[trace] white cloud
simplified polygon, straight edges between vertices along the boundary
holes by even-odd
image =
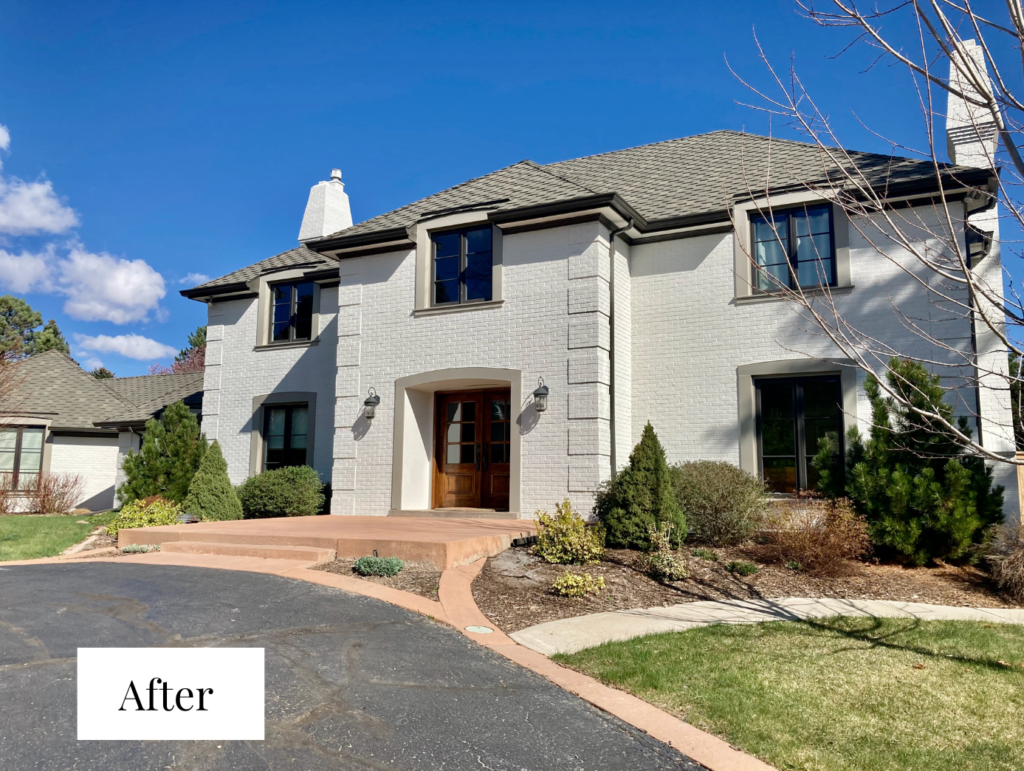
[[[24,235],[38,233],[63,233],[79,224],[78,216],[71,208],[64,205],[54,192],[51,181],[27,182],[16,177],[5,178],[0,175],[0,234],[13,235]],[[11,144],[10,132],[6,126],[0,124],[0,150],[7,151]]]
[[[41,253],[0,251],[0,286],[16,293],[45,292],[66,295],[64,311],[73,318],[90,321],[107,321],[117,324],[147,321],[151,311],[160,322],[168,316],[159,303],[166,293],[164,278],[143,260],[127,260],[104,253],[91,253],[73,238],[61,247],[51,242]],[[0,174],[0,236],[18,236],[41,232],[63,233],[78,224],[77,215],[57,198],[49,181],[28,183],[13,177],[5,178]],[[6,151],[11,145],[10,131],[0,123],[0,151]]]
[[[86,355],[87,356],[81,360],[81,367],[87,371],[89,371],[100,368],[104,366],[102,360],[94,356]]]
[[[62,233],[79,224],[78,217],[72,209],[63,205],[54,192],[51,182],[26,182],[15,177],[7,179],[0,177],[0,233],[11,235],[24,235],[43,232],[54,233]]]
[[[68,296],[63,310],[76,319],[92,321],[104,320],[119,324],[146,320],[150,311],[159,311],[158,303],[166,294],[164,278],[143,260],[127,260],[114,257],[106,253],[95,254],[85,251],[81,246],[73,246],[69,256],[58,263],[58,291]]]
[[[54,252],[51,244],[45,253],[35,254],[24,251],[17,255],[0,249],[0,284],[14,292],[23,294],[34,291],[48,292],[52,290],[52,265],[54,261]]]
[[[152,311],[159,322],[167,319],[167,313],[158,303],[166,294],[164,278],[143,260],[126,260],[103,253],[90,253],[79,244],[72,243],[66,256],[59,256],[55,245],[51,244],[41,253],[23,251],[18,254],[0,249],[0,287],[21,294],[32,292],[57,293],[67,296],[63,310],[74,318],[89,321],[106,321],[123,324],[147,320]]]
[[[178,353],[177,349],[146,337],[134,334],[111,336],[104,335],[92,336],[77,333],[73,335],[76,345],[84,350],[102,353],[113,353],[136,360],[145,361],[169,357]]]
[[[186,276],[180,279],[178,283],[184,285],[195,286],[206,282],[210,280],[210,276],[199,273],[188,273]]]

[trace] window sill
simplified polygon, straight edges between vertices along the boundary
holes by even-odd
[[[431,307],[413,310],[413,316],[429,316],[478,310],[492,309],[501,307],[505,302],[502,300],[491,300],[493,301],[477,302],[454,305]]]
[[[257,352],[273,350],[303,348],[319,345],[319,338],[313,338],[315,339],[303,341],[293,341],[272,343],[255,346],[253,350]]]
[[[748,305],[769,302],[784,301],[789,299],[788,295],[778,292],[771,293],[762,293],[734,298],[734,301],[737,306]],[[855,289],[855,285],[850,285],[832,287],[826,290],[821,288],[805,289],[803,293],[807,296],[823,296],[827,294],[834,295],[843,295],[851,293]]]

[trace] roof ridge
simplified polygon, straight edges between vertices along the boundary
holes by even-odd
[[[155,377],[176,376],[203,374],[202,372],[170,372],[166,373],[154,373],[143,375],[108,378],[111,380],[117,381],[132,380]]]
[[[668,139],[605,152],[592,154],[573,158],[569,158],[558,161],[554,161],[549,164],[544,164],[545,167],[568,163],[574,161],[584,160],[622,153],[642,148],[652,147],[690,139],[718,134],[743,134],[749,136],[761,137],[760,135],[748,134],[730,129],[721,129],[718,130]]]
[[[545,173],[565,182],[576,186],[593,194],[598,194],[598,192],[592,188],[573,178],[569,175],[562,173],[558,173],[544,166],[529,160],[521,162],[529,164],[531,168]]]
[[[73,359],[70,354],[58,349],[51,349],[46,351],[27,357],[20,362],[27,362],[36,357],[42,357],[52,353],[63,359],[66,364],[70,364],[75,372],[75,377],[82,377],[87,378],[100,387],[117,401],[125,404],[130,407],[138,406],[128,401],[116,392],[106,384],[106,378],[97,378],[90,373],[85,371],[78,362]]]

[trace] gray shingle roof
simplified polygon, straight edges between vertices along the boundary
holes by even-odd
[[[724,214],[735,201],[767,190],[780,191],[824,183],[838,169],[817,145],[724,130],[544,165],[525,160],[455,186],[328,236],[323,241],[379,233],[409,226],[426,217],[475,208],[498,212],[614,192],[648,223],[680,217]],[[932,162],[849,150],[852,160],[874,186],[935,179]],[[326,266],[334,264],[304,246],[206,283],[197,289],[216,287],[254,278],[269,268],[305,261]],[[978,175],[978,170],[946,166],[949,170]]]
[[[287,268],[308,267],[312,270],[319,268],[328,268],[337,266],[335,262],[303,246],[300,246],[194,287],[189,292],[199,289],[212,288],[249,281],[264,273]]]
[[[108,379],[100,381],[109,388],[123,401],[133,405],[131,409],[124,409],[108,415],[99,422],[107,423],[127,423],[143,421],[153,417],[170,404],[183,399],[187,404],[198,400],[200,404],[204,385],[204,373],[189,373],[140,376],[136,377]]]
[[[724,130],[544,165],[525,161],[464,183],[341,231],[327,238],[355,235],[412,225],[425,214],[492,201],[489,210],[501,211],[603,193],[617,193],[648,222],[671,218],[727,210],[735,200],[766,189],[776,190],[826,182],[826,168],[838,169],[816,145]],[[935,173],[932,162],[850,150],[850,157],[874,184],[933,178]]]
[[[67,355],[54,349],[28,358],[17,363],[15,373],[17,380],[16,393],[5,407],[5,411],[39,414],[50,418],[52,427],[93,429],[95,421],[101,420],[107,416],[131,408],[132,404],[121,399],[101,381],[83,370]]]
[[[460,209],[485,204],[488,210],[498,211],[591,195],[598,191],[590,189],[531,161],[525,160],[484,176],[470,180],[400,208],[355,225],[341,232],[346,236],[412,225],[424,216],[443,213],[451,209]]]
[[[98,379],[83,370],[67,354],[52,350],[25,359],[16,364],[16,391],[2,411],[43,416],[50,419],[53,428],[95,429],[96,424],[110,425],[143,422],[180,398],[201,403],[204,373],[155,375],[127,378]]]

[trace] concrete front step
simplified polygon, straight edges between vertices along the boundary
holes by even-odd
[[[168,541],[161,544],[161,553],[207,554],[236,557],[253,557],[265,559],[278,559],[293,560],[320,564],[333,561],[336,556],[336,551],[332,549],[301,546],[241,544],[210,541]]]
[[[521,518],[518,512],[499,511],[491,509],[469,509],[447,508],[445,509],[421,510],[389,510],[388,517],[438,518],[471,519],[486,519],[517,520]]]

